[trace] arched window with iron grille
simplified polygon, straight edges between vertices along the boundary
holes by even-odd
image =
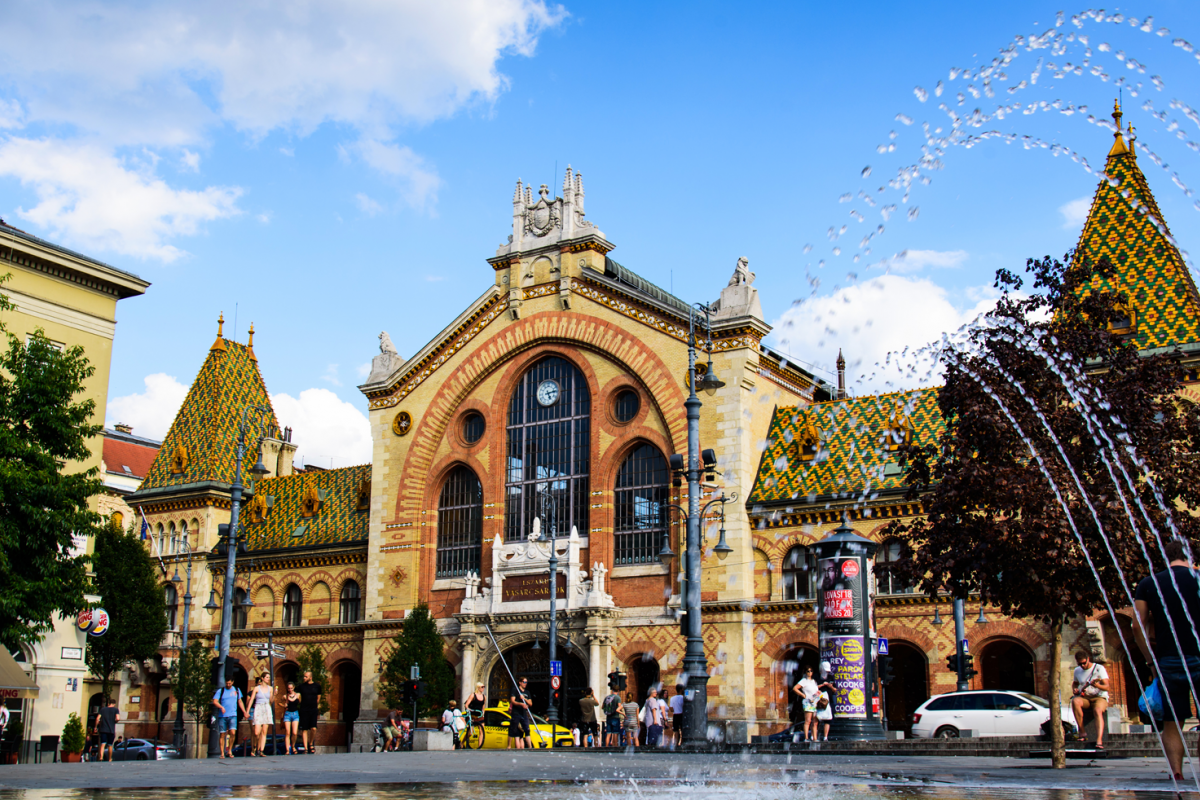
[[[283,603],[283,627],[297,627],[301,624],[302,596],[300,588],[295,584],[289,584],[285,591]]]
[[[166,617],[169,630],[176,630],[178,603],[178,594],[177,590],[173,584],[169,583],[164,586],[164,592],[166,612]]]
[[[803,601],[815,599],[815,556],[803,544],[791,548],[784,557],[782,566],[783,594],[783,600]]]
[[[456,577],[479,571],[482,545],[482,483],[471,469],[463,465],[457,465],[449,474],[439,496],[436,573],[437,577]]]
[[[247,595],[245,590],[239,587],[235,591],[233,601],[233,608],[232,627],[236,630],[241,630],[246,628],[248,623],[248,610],[244,605]]]
[[[668,493],[670,480],[667,462],[657,448],[649,444],[641,444],[626,458],[619,471],[615,488],[614,565],[621,565],[657,562],[669,523]]]
[[[360,592],[358,583],[352,580],[347,580],[342,587],[340,597],[340,610],[339,623],[348,624],[357,622],[359,618]]]

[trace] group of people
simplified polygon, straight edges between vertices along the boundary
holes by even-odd
[[[613,690],[601,701],[597,700],[592,689],[588,688],[579,702],[581,714],[576,744],[585,747],[637,747],[643,745],[641,731],[645,728],[644,747],[673,747],[682,741],[682,719],[684,696],[684,685],[675,685],[676,694],[668,701],[660,697],[657,687],[649,688],[644,705],[638,706],[634,692],[627,692],[623,700],[617,691]]]
[[[313,679],[311,671],[305,671],[299,687],[294,681],[287,682],[287,691],[278,697],[270,675],[265,673],[259,676],[254,687],[246,697],[234,684],[233,678],[227,677],[223,688],[217,690],[212,700],[220,741],[220,758],[233,757],[233,746],[238,726],[238,712],[249,719],[253,727],[252,756],[265,756],[267,734],[273,730],[276,705],[283,705],[283,720],[287,755],[315,753],[316,732],[322,688]]]
[[[832,697],[835,691],[834,685],[826,680],[818,684],[813,676],[814,672],[812,666],[806,666],[799,681],[791,689],[801,707],[802,717],[800,721],[802,728],[803,741],[827,741],[833,716],[832,709]]]

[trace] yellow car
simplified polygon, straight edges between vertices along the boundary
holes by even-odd
[[[485,708],[481,726],[476,719],[462,733],[464,745],[471,749],[504,749],[509,746],[510,704],[502,701],[498,706]],[[537,715],[533,715],[533,723],[530,730],[530,740],[535,748],[549,748],[553,740],[553,747],[574,747],[574,742],[569,728],[560,724],[552,725]]]

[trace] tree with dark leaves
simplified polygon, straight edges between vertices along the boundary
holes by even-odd
[[[419,666],[422,681],[426,683],[426,692],[418,704],[417,716],[427,716],[441,711],[452,697],[454,690],[454,672],[445,658],[445,644],[427,605],[422,601],[409,613],[400,632],[394,639],[395,646],[385,663],[380,683],[380,695],[389,709],[403,708],[403,683],[409,679],[411,665]]]

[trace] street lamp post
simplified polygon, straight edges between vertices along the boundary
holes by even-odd
[[[547,540],[549,549],[548,558],[548,569],[550,585],[550,606],[548,654],[550,665],[550,687],[548,695],[548,706],[545,719],[552,725],[551,747],[554,746],[555,727],[559,720],[559,711],[553,700],[554,695],[553,682],[553,665],[557,658],[557,587],[558,559],[556,551],[555,532],[553,524],[547,524],[548,535]],[[529,541],[538,542],[537,538],[531,536]]]
[[[186,580],[185,592],[183,596],[184,609],[179,658],[184,659],[188,644],[190,608],[193,599],[191,592],[192,564],[192,550],[185,536],[183,540],[187,555]],[[185,729],[183,700],[176,694],[177,713],[173,731],[173,743],[177,751],[182,752]],[[177,585],[182,582],[177,565],[171,582]],[[177,667],[177,675],[181,671]],[[177,692],[179,687],[174,687]]]
[[[226,674],[226,665],[230,644],[236,566],[238,519],[243,492],[242,477],[242,466],[245,455],[245,443],[249,421],[249,413],[253,410],[256,414],[269,415],[271,409],[260,405],[251,405],[243,409],[239,429],[236,451],[234,482],[231,487],[231,513],[226,535],[227,555],[221,608],[222,615],[218,646],[218,656],[214,683],[218,688],[223,685]],[[208,756],[212,757],[220,754],[218,723],[214,716],[208,747]],[[257,477],[269,472],[263,464],[260,439],[256,464],[249,471]]]

